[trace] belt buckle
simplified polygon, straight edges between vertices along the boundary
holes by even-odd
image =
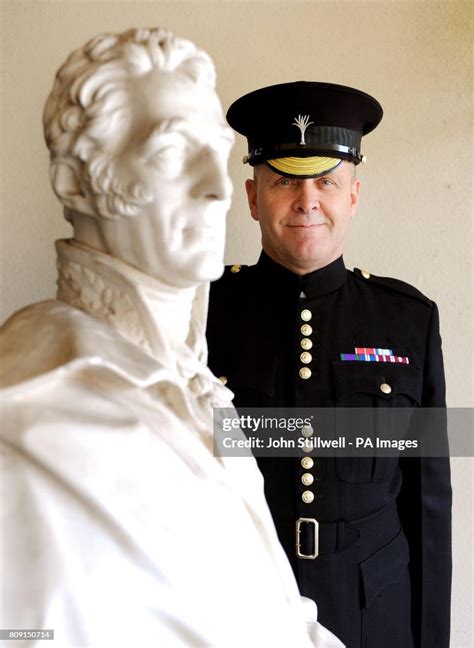
[[[313,518],[299,518],[296,522],[296,554],[298,558],[303,559],[315,559],[319,554],[319,525],[317,520]],[[314,528],[314,552],[311,554],[304,554],[300,552],[301,545],[300,541],[301,529],[301,524],[304,523],[312,524]]]

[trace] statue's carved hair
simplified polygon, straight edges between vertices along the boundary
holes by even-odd
[[[66,207],[80,212],[111,218],[136,215],[151,199],[144,188],[136,183],[121,183],[114,173],[114,157],[107,152],[106,142],[119,139],[126,129],[130,116],[130,94],[127,86],[130,80],[144,75],[156,69],[169,72],[178,71],[192,79],[197,84],[215,87],[215,71],[211,58],[189,41],[177,38],[164,29],[133,29],[120,34],[103,34],[92,39],[85,46],[74,51],[57,73],[53,89],[46,102],[43,117],[45,139],[51,154],[51,178],[55,192]]]

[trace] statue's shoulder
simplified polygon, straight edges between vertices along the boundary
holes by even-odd
[[[9,317],[0,330],[0,388],[6,388],[20,384],[49,373],[71,361],[77,348],[76,339],[76,332],[89,316],[75,308],[55,299],[49,299],[21,309]]]
[[[159,362],[139,346],[128,340],[106,323],[80,309],[58,300],[47,300],[27,307],[17,312],[6,321],[0,333],[0,389],[21,389],[38,384],[39,379],[78,375],[85,371],[90,375],[95,372],[103,377],[107,375],[116,381],[117,377],[138,386],[155,383],[166,378],[166,370]]]
[[[358,281],[362,283],[370,290],[371,286],[374,290],[381,289],[399,296],[400,298],[404,297],[415,300],[424,304],[430,308],[433,308],[433,302],[419,290],[411,284],[395,278],[375,275],[368,271],[357,268],[350,274]]]
[[[71,355],[74,345],[70,340],[70,320],[76,316],[75,309],[57,300],[45,300],[25,307],[11,315],[5,322],[0,331],[0,388],[10,387],[47,373],[56,367]]]
[[[47,331],[49,336],[56,332],[57,327],[63,327],[66,320],[75,316],[77,310],[61,301],[53,299],[49,299],[26,306],[12,314],[4,323],[0,329],[0,352],[2,356],[7,355],[16,349],[9,347],[9,343],[15,336],[17,349],[21,346],[30,346],[43,339],[45,344],[50,340],[43,337]]]

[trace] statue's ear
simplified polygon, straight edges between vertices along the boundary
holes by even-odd
[[[51,180],[54,191],[60,200],[66,208],[72,209],[86,214],[95,215],[94,209],[90,198],[84,191],[80,181],[81,172],[74,160],[52,161],[50,170]]]

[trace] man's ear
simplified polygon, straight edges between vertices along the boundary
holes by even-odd
[[[257,191],[256,180],[252,179],[247,179],[245,183],[246,192],[247,192],[248,203],[251,215],[254,220],[257,221],[259,220],[258,216],[257,203]]]
[[[361,184],[360,179],[356,178],[352,181],[351,192],[351,217],[354,217],[357,211],[360,195],[360,188]]]

